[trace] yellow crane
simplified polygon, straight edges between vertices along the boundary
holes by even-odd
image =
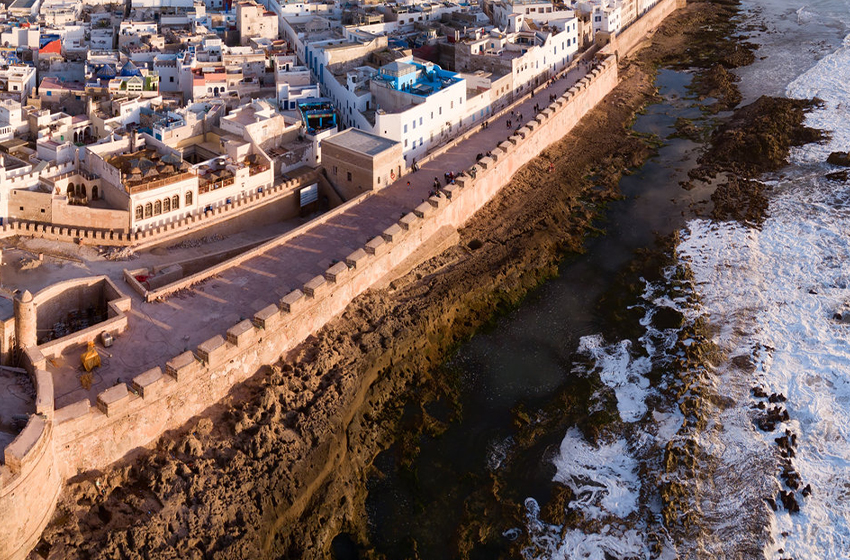
[[[91,372],[95,367],[99,367],[101,364],[101,358],[95,347],[95,341],[89,341],[87,348],[81,355],[81,361],[84,368],[87,372]]]

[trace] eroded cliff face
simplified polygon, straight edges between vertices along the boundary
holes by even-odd
[[[449,376],[433,374],[435,367],[458,345],[499,312],[514,307],[530,289],[557,272],[557,264],[565,253],[582,251],[582,242],[604,203],[617,197],[620,175],[643,162],[653,152],[650,144],[627,130],[637,111],[655,96],[653,80],[655,65],[679,59],[705,70],[705,84],[717,75],[724,89],[730,84],[716,64],[741,57],[721,32],[711,37],[717,49],[701,49],[689,58],[684,53],[691,41],[703,36],[706,25],[729,20],[730,4],[695,2],[664,22],[647,49],[621,65],[621,84],[573,132],[517,173],[508,186],[460,231],[461,243],[424,263],[383,290],[369,292],[357,298],[341,316],[291,353],[284,363],[267,368],[183,430],[163,436],[156,446],[103,472],[89,473],[69,482],[58,511],[36,551],[47,558],[327,558],[332,537],[345,530],[369,552],[364,504],[366,479],[375,455],[395,439],[403,408],[440,396],[450,402],[457,389]],[[493,537],[488,526],[471,527],[458,542],[457,555],[462,557],[478,543]],[[437,435],[445,427],[420,405],[417,429]]]

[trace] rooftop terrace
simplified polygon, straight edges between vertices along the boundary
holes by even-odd
[[[180,157],[170,153],[162,155],[154,149],[146,148],[133,153],[115,155],[108,159],[108,163],[121,171],[123,183],[128,192],[147,190],[175,182],[182,179],[191,172],[191,166]]]

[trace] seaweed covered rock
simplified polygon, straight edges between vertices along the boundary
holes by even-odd
[[[699,159],[700,166],[692,173],[692,178],[711,177],[720,172],[732,172],[748,178],[755,177],[763,173],[777,170],[784,166],[791,147],[820,141],[825,138],[823,132],[803,125],[806,112],[818,104],[819,100],[800,100],[763,96],[753,102],[735,111],[731,118],[718,128],[712,136],[710,149]]]

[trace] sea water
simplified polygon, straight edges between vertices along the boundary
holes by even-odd
[[[765,511],[769,533],[762,550],[764,558],[827,559],[850,558],[850,325],[837,321],[834,314],[850,301],[850,182],[839,177],[825,177],[837,169],[825,163],[830,152],[850,150],[850,4],[828,0],[802,4],[770,0],[744,4],[765,28],[749,37],[760,46],[757,63],[740,71],[745,103],[765,94],[823,101],[808,117],[805,124],[830,132],[830,141],[794,148],[787,168],[764,178],[773,188],[766,222],[759,228],[704,219],[690,221],[683,229],[677,255],[694,273],[700,308],[717,331],[713,340],[729,359],[715,368],[715,390],[728,402],[718,426],[704,434],[701,443],[717,463],[718,478],[714,481],[722,498],[703,506],[704,530],[724,535],[716,550],[697,550],[679,542],[677,554],[689,557],[727,557],[753,533],[747,527],[748,512],[741,504]],[[527,558],[650,558],[645,539],[647,527],[629,522],[643,481],[635,477],[633,454],[623,439],[592,447],[574,430],[567,431],[555,462],[555,481],[566,484],[583,497],[572,504],[590,518],[605,516],[604,530],[586,532],[546,526],[539,521],[535,502],[528,504],[528,530],[535,544]],[[581,346],[592,355],[604,381],[614,387],[623,421],[634,420],[645,407],[647,392],[640,380],[648,365],[630,357],[627,340],[604,346],[599,334],[583,338]],[[788,432],[797,435],[791,464],[802,480],[795,494],[801,511],[792,514],[779,504],[775,512],[760,496],[775,499],[780,490],[790,490],[778,476],[781,462],[775,440]],[[784,397],[789,419],[767,432],[754,425],[758,400],[750,390],[755,387]],[[752,368],[734,368],[731,358],[749,357]],[[660,430],[655,437],[674,438],[672,431]],[[808,485],[812,491],[807,497],[798,490]],[[612,526],[629,527],[617,532]]]

